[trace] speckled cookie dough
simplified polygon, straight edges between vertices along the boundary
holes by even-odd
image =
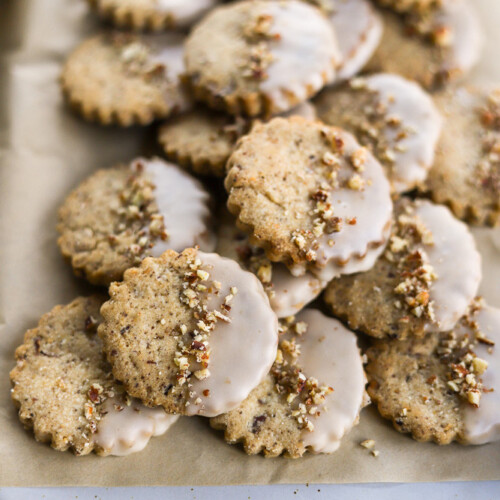
[[[101,320],[99,309],[105,297],[93,296],[86,298],[81,297],[64,306],[57,306],[41,318],[37,327],[26,332],[24,342],[15,352],[17,364],[10,374],[12,385],[12,398],[19,410],[19,418],[26,428],[32,429],[37,440],[50,443],[53,448],[59,451],[71,450],[77,455],[85,455],[93,451],[100,455],[125,455],[142,450],[147,444],[151,436],[163,434],[178,417],[169,415],[161,408],[147,408],[127,395],[122,387],[111,375],[110,367],[102,352],[102,344],[96,333],[97,327]]]
[[[379,341],[367,351],[368,361],[366,368],[369,381],[368,391],[382,416],[391,420],[398,431],[411,434],[418,441],[434,441],[439,444],[447,444],[454,440],[467,444],[482,444],[500,439],[500,393],[498,389],[500,364],[499,347],[494,345],[500,343],[500,311],[476,301],[467,315],[462,318],[453,330],[442,334],[432,333],[423,338],[400,341]]]
[[[442,128],[442,119],[430,96],[415,83],[393,74],[379,74],[363,78],[356,78],[340,87],[325,89],[315,101],[320,118],[327,123],[344,128],[355,135],[360,143],[368,147],[383,166],[395,192],[408,191],[422,185],[434,161],[436,145]]]
[[[366,148],[360,146],[352,136],[343,130],[298,117],[276,118],[266,124],[256,124],[249,135],[242,137],[228,162],[228,174],[224,183],[228,194],[228,208],[236,216],[239,227],[251,234],[250,243],[265,249],[267,257],[272,261],[285,263],[295,275],[303,275],[307,269],[326,282],[343,273],[352,262],[359,266],[371,250],[378,248],[385,243],[392,216],[392,204],[389,191],[389,184],[380,165]]]
[[[180,75],[184,70],[182,56],[184,37],[174,34],[150,35],[137,35],[119,32],[95,36],[81,43],[69,56],[64,65],[61,77],[61,86],[67,101],[75,110],[87,120],[96,121],[104,125],[130,126],[136,124],[144,125],[189,108],[189,100],[180,81]]]
[[[58,241],[63,256],[70,260],[76,274],[84,277],[94,284],[106,285],[115,280],[121,279],[123,273],[127,268],[137,265],[145,257],[150,255],[157,256],[169,248],[179,251],[198,244],[202,250],[211,251],[216,244],[210,226],[209,195],[198,181],[175,165],[156,158],[134,160],[130,165],[123,165],[98,171],[79,185],[67,198],[59,209],[59,220],[57,228],[60,234]]]
[[[382,20],[369,0],[307,0],[312,4],[320,8],[331,21],[336,33],[342,61],[337,73],[336,80],[344,80],[350,78],[359,72],[367,62],[379,44],[382,35],[383,27]]]
[[[199,106],[190,112],[172,118],[162,125],[159,131],[158,139],[168,158],[201,175],[211,175],[224,178],[226,171],[226,163],[238,139],[250,130],[252,125],[252,120],[241,117],[235,117]],[[289,116],[301,116],[312,119],[316,118],[316,110],[310,102],[304,102],[283,114]]]
[[[272,2],[258,0],[233,3],[214,9],[196,26],[186,40],[185,55],[187,78],[197,99],[204,101],[214,108],[224,110],[231,114],[270,115],[285,111],[306,100],[320,90],[325,84],[333,81],[340,58],[333,26],[319,10],[301,1]]]
[[[252,274],[241,269],[238,263],[215,254],[206,254],[193,249],[186,249],[181,254],[169,250],[157,258],[146,258],[139,267],[125,271],[123,282],[115,282],[110,287],[110,300],[100,309],[104,319],[98,330],[116,378],[122,381],[129,394],[138,398],[148,406],[162,405],[167,412],[189,415],[215,416],[233,409],[240,404],[267,374],[275,358],[278,339],[277,319],[259,280]]]
[[[410,14],[399,16],[388,11],[383,11],[384,30],[380,44],[365,69],[371,72],[380,72],[397,73],[411,80],[415,80],[425,87],[433,89],[461,78],[467,74],[477,62],[480,56],[483,42],[480,24],[472,2],[465,0],[445,1],[441,6],[425,10],[422,12],[414,11]]]
[[[435,162],[427,180],[427,186],[435,202],[448,204],[457,217],[478,225],[500,225],[500,89],[490,90],[468,87],[450,90],[436,96],[436,102],[445,119],[443,130],[437,149]]]
[[[118,27],[123,28],[157,30],[179,28],[185,28],[190,26],[218,3],[218,0],[87,0],[100,16],[108,20]]]
[[[315,453],[331,453],[337,450],[343,437],[359,421],[359,413],[367,401],[365,390],[366,379],[355,335],[334,319],[328,318],[317,310],[309,309],[302,312],[295,320],[281,323],[283,330],[276,359],[267,377],[237,409],[210,420],[212,427],[225,431],[225,440],[230,443],[242,442],[246,453],[255,454],[262,452],[269,457],[276,457],[283,453],[293,458],[299,458],[308,450]]]
[[[415,336],[421,337],[428,331],[443,331],[451,329],[465,312],[478,291],[481,278],[481,259],[469,230],[463,223],[455,219],[446,207],[421,200],[413,201],[403,198],[395,206],[395,221],[388,246],[384,254],[370,271],[336,279],[329,284],[323,297],[335,315],[346,319],[351,328],[379,338],[403,339]]]

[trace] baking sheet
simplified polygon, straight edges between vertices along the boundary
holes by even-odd
[[[339,451],[332,455],[307,456],[298,460],[249,457],[238,447],[225,444],[220,433],[209,428],[208,421],[201,418],[183,418],[164,436],[153,439],[143,452],[126,457],[76,457],[69,453],[60,453],[34,441],[31,432],[23,430],[10,399],[8,373],[13,366],[13,352],[27,329],[36,325],[39,317],[58,303],[67,303],[80,294],[91,293],[91,288],[75,278],[60,256],[56,243],[55,221],[57,208],[70,189],[96,169],[149,152],[148,130],[134,129],[127,130],[107,129],[86,124],[66,110],[62,104],[57,82],[63,58],[79,40],[96,29],[96,22],[88,13],[84,0],[23,0],[0,6],[0,42],[4,52],[0,65],[0,263],[0,486],[41,486],[222,485],[227,484],[400,482],[500,479],[500,443],[476,447],[466,447],[454,444],[445,447],[419,443],[394,431],[389,423],[378,416],[373,408],[363,410],[360,424],[346,437]],[[496,52],[500,44],[500,33],[496,27],[500,18],[500,3],[496,0],[475,0],[481,11],[488,41],[484,57],[474,75],[476,81],[500,81],[500,64]],[[482,252],[485,278],[481,291],[490,303],[500,307],[500,249],[494,245],[493,230],[474,230]],[[358,444],[367,438],[376,440],[381,455],[376,459]],[[500,236],[497,230],[497,243],[500,247]]]

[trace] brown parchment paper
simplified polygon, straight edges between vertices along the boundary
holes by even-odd
[[[363,410],[360,424],[345,438],[340,450],[331,456],[307,456],[298,460],[247,457],[237,446],[227,446],[203,418],[183,418],[164,436],[153,439],[143,452],[122,458],[76,457],[69,453],[60,453],[34,441],[32,434],[22,428],[10,399],[8,372],[13,366],[13,354],[26,329],[35,326],[40,316],[58,303],[67,303],[79,294],[90,293],[91,289],[75,278],[60,256],[56,244],[55,224],[57,207],[70,189],[94,170],[148,151],[148,130],[106,129],[84,123],[63,108],[57,82],[63,59],[72,47],[97,27],[83,0],[20,0],[0,5],[0,37],[2,52],[0,63],[0,414],[0,486],[53,486],[76,485],[114,486],[143,485],[208,485],[325,482],[398,482],[500,479],[500,443],[476,447],[466,447],[453,444],[445,447],[418,443],[398,433],[371,408]],[[497,56],[500,45],[500,2],[496,0],[471,0],[479,6],[488,40],[483,59],[472,79],[500,81],[500,61]],[[500,306],[500,233],[495,248],[492,230],[475,230],[484,259],[484,280],[482,292],[493,305]],[[375,439],[381,456],[373,458],[357,443],[366,438]]]

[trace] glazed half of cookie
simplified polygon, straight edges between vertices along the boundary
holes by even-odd
[[[263,248],[269,260],[286,264],[295,275],[301,275],[307,270],[326,281],[345,272],[352,272],[351,265],[361,270],[366,257],[385,244],[391,223],[392,209],[389,184],[380,164],[367,149],[359,145],[352,135],[340,129],[297,117],[287,119],[276,118],[265,124],[257,124],[248,135],[241,138],[227,165],[228,169],[225,185],[228,194],[228,208],[237,218],[237,224],[251,235],[251,243]]]
[[[94,284],[106,285],[120,278],[126,269],[139,263],[145,257],[150,255],[157,256],[170,248],[179,251],[195,245],[206,251],[214,250],[215,242],[210,227],[209,195],[199,182],[175,165],[156,158],[133,160],[131,164],[100,170],[84,181],[69,195],[59,210],[58,230],[60,234],[58,243],[64,257],[70,260],[76,274],[84,277]]]
[[[215,108],[225,110],[231,114],[270,115],[290,109],[315,94],[327,83],[333,81],[340,57],[333,25],[316,8],[297,0],[287,0],[282,2],[254,1],[247,0],[219,7],[210,12],[191,32],[185,43],[185,61],[188,80],[196,98]]]
[[[245,450],[248,454],[264,453],[267,457],[275,457],[283,453],[294,458],[300,457],[308,450],[315,453],[331,453],[337,450],[343,437],[359,421],[359,413],[367,401],[365,390],[366,379],[356,337],[338,321],[327,317],[317,310],[306,309],[292,321],[283,322],[278,354],[269,374],[239,407],[226,414],[211,419],[211,426],[225,431],[225,440],[230,443],[242,442]]]
[[[19,410],[19,418],[26,428],[33,429],[36,440],[50,443],[55,450],[64,451],[70,449],[77,455],[85,455],[93,451],[101,455],[125,455],[142,450],[147,444],[151,436],[161,435],[176,421],[177,416],[168,414],[161,408],[147,408],[126,394],[122,386],[113,378],[110,368],[102,352],[102,344],[96,332],[101,319],[99,310],[105,298],[98,295],[86,298],[81,297],[64,306],[58,306],[41,318],[37,327],[25,333],[24,343],[15,351],[17,364],[10,374],[12,385],[11,397]]]
[[[96,121],[104,125],[130,126],[135,124],[146,125],[153,121],[187,109],[189,105],[189,100],[180,82],[180,75],[183,70],[182,54],[184,37],[178,34],[140,35],[122,32],[114,32],[95,36],[81,43],[69,56],[64,65],[61,77],[62,90],[69,104],[87,120]]]
[[[104,321],[98,330],[116,378],[122,381],[130,394],[149,406],[162,405],[168,412],[190,415],[214,416],[232,409],[242,402],[268,372],[275,358],[278,335],[277,319],[259,280],[252,274],[241,269],[238,263],[215,254],[207,254],[191,248],[179,253],[169,250],[158,258],[146,258],[139,267],[126,270],[123,282],[114,282],[109,289],[110,299],[101,309]]]
[[[366,66],[366,71],[396,73],[413,80],[430,89],[435,89],[462,78],[469,73],[479,59],[483,42],[480,23],[472,1],[465,0],[445,0],[435,3],[425,10],[411,9],[400,16],[389,11],[382,11],[384,27],[382,38],[379,46]]]
[[[344,128],[355,135],[360,143],[368,147],[383,166],[394,192],[408,191],[422,185],[434,161],[436,145],[440,135],[442,126],[442,119],[430,96],[415,83],[393,74],[378,74],[365,77],[358,77],[342,86],[325,89],[315,101],[319,116],[326,123]]]
[[[382,416],[391,420],[398,431],[412,434],[415,439],[421,441],[434,441],[440,444],[447,444],[454,440],[467,444],[482,444],[500,439],[500,393],[498,389],[500,381],[500,353],[498,345],[500,341],[500,310],[476,300],[467,313],[450,332],[432,333],[423,338],[400,341],[378,341],[367,353],[369,361],[366,368],[369,381],[368,391]]]
[[[455,219],[447,208],[424,200],[413,201],[403,198],[395,204],[395,220],[389,244],[384,254],[369,271],[335,279],[331,281],[324,294],[324,298],[334,315],[346,319],[351,328],[361,331],[373,337],[397,339],[423,335],[428,331],[442,331],[451,329],[461,316],[465,314],[469,305],[477,293],[481,279],[481,258],[472,235],[463,223]]]
[[[443,130],[438,146],[435,163],[429,174],[427,186],[434,201],[447,204],[458,217],[476,225],[500,225],[500,90],[469,87],[462,87],[444,92],[436,97],[436,101],[445,119]]]

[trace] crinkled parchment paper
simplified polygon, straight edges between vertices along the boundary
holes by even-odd
[[[58,303],[67,303],[80,293],[90,293],[90,288],[75,278],[60,256],[56,244],[55,224],[57,207],[71,188],[97,168],[128,160],[138,153],[148,152],[147,131],[106,129],[86,124],[63,108],[57,82],[64,57],[82,38],[97,28],[83,0],[18,0],[0,5],[0,36],[2,52],[0,66],[0,410],[0,486],[52,486],[75,485],[115,486],[140,485],[207,485],[322,482],[384,482],[500,479],[500,443],[477,447],[454,445],[442,447],[432,444],[422,444],[396,432],[369,407],[363,411],[360,424],[346,437],[340,450],[331,456],[307,456],[300,460],[266,459],[260,456],[248,457],[238,447],[225,444],[220,434],[210,429],[207,421],[200,418],[183,418],[164,436],[152,439],[144,452],[122,458],[76,457],[69,453],[60,453],[34,441],[32,434],[22,429],[10,399],[8,372],[13,366],[13,354],[26,329],[35,326],[39,317]],[[477,80],[500,80],[500,61],[498,57],[500,9],[499,0],[473,0],[480,8],[488,41],[483,60],[473,76]],[[500,231],[494,247],[493,230],[476,230],[484,258],[485,281],[482,292],[493,305],[500,306]],[[366,438],[375,439],[381,456],[373,458],[357,443]]]

